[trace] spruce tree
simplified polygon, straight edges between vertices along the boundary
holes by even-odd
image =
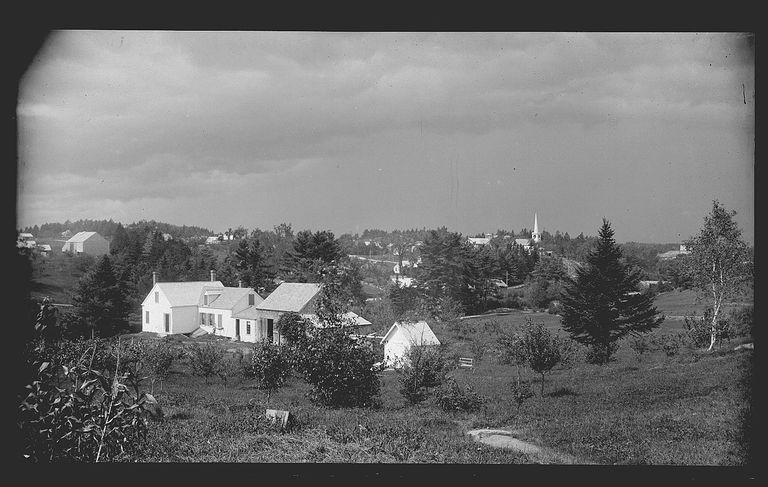
[[[622,261],[622,251],[613,238],[614,232],[607,220],[603,219],[603,224],[600,230],[597,245],[587,256],[585,264],[577,269],[575,278],[566,278],[562,301],[562,326],[574,340],[591,347],[590,361],[603,364],[607,363],[616,348],[616,341],[628,334],[638,335],[658,328],[665,316],[658,316],[651,294],[637,293],[638,286],[641,276],[639,268],[631,268]]]
[[[80,280],[78,284],[77,292],[73,299],[76,314],[99,336],[110,336],[127,327],[127,320],[129,309],[126,299],[126,287],[113,268],[111,258],[104,254]]]

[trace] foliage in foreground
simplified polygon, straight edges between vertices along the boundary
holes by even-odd
[[[25,459],[37,462],[77,461],[94,462],[114,459],[135,453],[143,445],[147,430],[145,407],[155,403],[154,397],[138,390],[133,394],[126,385],[134,372],[122,362],[120,341],[113,347],[105,340],[92,340],[84,351],[78,349],[76,355],[58,355],[61,349],[43,339],[45,323],[37,322],[38,335],[25,366],[34,369],[34,380],[26,386],[19,405],[17,419],[22,438],[21,453]],[[114,369],[107,368],[111,361],[107,359],[114,351]],[[97,354],[101,363],[94,367]],[[44,360],[50,356],[54,360]]]

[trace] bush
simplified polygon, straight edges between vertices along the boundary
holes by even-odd
[[[665,334],[660,337],[660,344],[662,349],[669,358],[677,354],[680,348],[681,344],[681,336],[669,334]]]
[[[273,344],[269,341],[262,341],[255,345],[251,354],[243,369],[244,375],[248,378],[253,378],[257,380],[259,388],[267,392],[267,405],[268,407],[272,393],[279,389],[285,382],[289,375],[290,371],[290,363],[287,356],[287,352],[278,345]]]
[[[296,369],[313,388],[310,394],[312,400],[329,407],[367,407],[376,405],[380,389],[379,378],[373,367],[376,357],[372,344],[350,337],[346,328],[333,328],[313,329],[312,335],[303,345],[295,348],[292,352],[294,365]]]
[[[479,410],[482,406],[486,399],[482,396],[475,392],[471,385],[467,384],[463,389],[453,378],[449,378],[447,386],[442,389],[437,399],[437,403],[440,408],[445,411],[459,411],[470,412]]]
[[[585,361],[590,364],[603,365],[614,359],[613,356],[617,349],[618,351],[619,344],[615,342],[609,342],[611,343],[603,344],[596,343],[590,345],[587,350],[585,356]]]
[[[528,380],[522,380],[519,376],[516,381],[513,382],[511,387],[514,401],[517,405],[518,412],[524,402],[529,398],[535,396],[530,383]]]
[[[224,355],[223,351],[213,343],[206,343],[202,345],[194,343],[187,353],[189,359],[193,374],[200,376],[205,378],[206,384],[210,384],[210,378],[220,373],[224,366]]]
[[[402,364],[397,370],[400,386],[400,392],[409,404],[418,404],[429,397],[429,387],[439,387],[444,381],[448,366],[444,354],[444,348],[437,346],[419,345],[410,347]]]
[[[545,329],[542,324],[535,325],[528,319],[522,335],[502,335],[499,339],[503,349],[503,361],[507,363],[513,363],[519,366],[526,365],[541,375],[541,392],[543,395],[544,376],[552,370],[556,365],[568,363],[573,352],[572,345]]]
[[[643,355],[648,352],[654,350],[654,343],[652,337],[648,337],[644,334],[637,337],[631,338],[629,343],[631,348],[636,354],[639,360],[641,360]]]
[[[754,336],[753,330],[754,322],[754,305],[741,307],[731,310],[728,319],[732,326],[734,336]]]

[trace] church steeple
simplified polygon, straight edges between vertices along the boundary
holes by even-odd
[[[534,221],[534,227],[531,238],[532,238],[535,243],[539,243],[541,239],[541,235],[540,235],[538,227],[537,215],[535,212]]]

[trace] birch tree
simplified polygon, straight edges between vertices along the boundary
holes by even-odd
[[[707,300],[711,308],[710,337],[709,352],[714,346],[719,336],[719,322],[723,306],[728,300],[740,294],[748,283],[753,271],[753,266],[748,246],[742,239],[742,232],[734,221],[735,211],[728,211],[715,199],[712,210],[704,219],[704,225],[697,235],[685,241],[684,244],[690,253],[685,259],[686,271],[703,298]]]

